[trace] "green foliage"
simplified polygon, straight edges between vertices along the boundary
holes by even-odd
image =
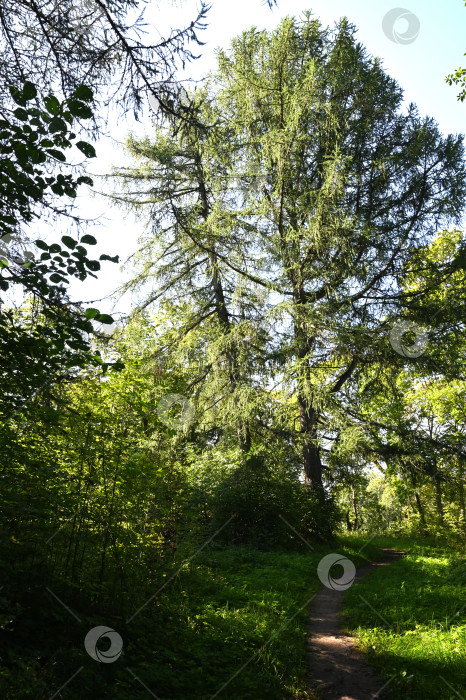
[[[280,436],[290,449],[290,463],[300,457],[314,501],[310,526],[316,532],[315,512],[322,511],[320,524],[329,530],[334,520],[329,493],[371,462],[378,448],[398,449],[406,431],[414,444],[418,439],[405,417],[392,421],[393,431],[382,446],[371,439],[382,419],[375,406],[360,410],[364,392],[380,390],[380,367],[393,377],[406,366],[406,360],[390,349],[388,334],[396,318],[427,316],[429,290],[447,274],[430,270],[424,288],[415,290],[410,275],[417,270],[442,222],[458,222],[466,191],[463,137],[442,136],[433,118],[421,117],[413,104],[404,112],[400,87],[383,70],[380,61],[369,56],[355,38],[356,28],[343,18],[332,30],[325,30],[309,12],[301,19],[285,18],[274,31],[247,30],[218,55],[218,67],[207,88],[191,96],[199,119],[212,125],[206,130],[193,123],[181,125],[175,139],[160,125],[152,138],[128,139],[128,150],[136,162],[113,173],[122,189],[115,199],[149,223],[138,250],[136,274],[124,289],[142,290],[142,308],[160,308],[167,319],[163,343],[173,362],[188,362],[193,369],[192,388],[205,428],[219,435],[235,433],[243,451],[264,443],[264,435]],[[447,354],[437,349],[430,352],[431,368],[439,355],[447,366]],[[459,286],[461,271],[448,265],[452,283]],[[448,307],[443,318],[450,323],[460,316]],[[446,186],[439,196],[435,195],[438,176]],[[454,331],[448,331],[452,351]],[[385,400],[381,411],[391,413]]]
[[[300,528],[303,517],[301,493],[304,488],[296,476],[286,472],[285,468],[274,460],[263,449],[258,452],[252,452],[245,456],[240,456],[239,465],[233,467],[218,486],[213,498],[213,527],[218,528],[227,523],[223,528],[220,536],[221,540],[234,544],[245,544],[268,549],[272,549],[289,544],[295,537],[290,527]]]
[[[367,653],[369,661],[378,669],[385,681],[391,680],[391,692],[397,697],[416,699],[448,700],[462,691],[466,683],[466,616],[462,607],[466,577],[466,562],[461,552],[439,545],[429,545],[408,541],[408,556],[387,567],[374,571],[359,583],[352,586],[345,595],[345,620],[348,627],[357,638],[361,649]],[[404,546],[398,541],[393,539],[384,546]]]
[[[25,235],[23,228],[25,224],[30,226],[46,212],[59,210],[55,199],[66,196],[74,200],[80,184],[93,184],[89,176],[54,173],[54,161],[66,162],[65,152],[72,147],[76,136],[71,130],[77,116],[87,119],[92,116],[92,92],[84,86],[77,87],[72,98],[59,101],[53,94],[44,99],[45,109],[39,107],[38,92],[32,82],[25,82],[21,88],[10,87],[11,97],[19,107],[0,120],[0,219],[2,255],[0,273],[0,287],[2,291],[17,287],[31,299],[31,307],[19,311],[8,309],[4,299],[0,300],[0,344],[2,351],[0,370],[3,391],[0,409],[5,420],[46,385],[61,377],[69,377],[71,373],[89,363],[102,364],[100,355],[93,352],[87,336],[95,331],[92,325],[83,314],[80,306],[71,304],[66,293],[71,277],[83,280],[100,269],[100,262],[89,258],[87,249],[70,236],[62,236],[63,245],[36,240],[35,245],[40,252],[39,257],[28,251],[22,254],[21,245]],[[94,246],[96,238],[85,234],[80,241]],[[111,324],[108,315],[97,316],[96,320]]]
[[[64,698],[75,698],[84,692],[107,698],[147,697],[147,692],[127,668],[162,699],[187,696],[196,700],[205,700],[225,686],[225,697],[295,699],[306,697],[306,638],[305,627],[310,599],[320,586],[316,573],[318,561],[331,550],[318,544],[313,552],[263,551],[244,546],[221,547],[214,542],[184,565],[181,556],[174,562],[145,559],[146,589],[132,595],[129,607],[130,616],[151,596],[150,603],[129,623],[120,614],[92,602],[90,594],[98,595],[99,587],[86,585],[79,597],[68,587],[42,564],[39,571],[23,557],[21,571],[9,570],[8,583],[0,598],[0,608],[4,621],[3,636],[8,638],[8,661],[0,670],[0,689],[6,700],[49,697],[83,665],[83,671],[62,692]],[[104,620],[122,635],[124,642],[123,657],[113,665],[98,664],[88,658],[83,646],[83,638],[87,631]],[[360,554],[361,541],[337,543],[338,550],[357,564],[365,562],[376,551],[370,545]],[[44,582],[80,617],[81,624],[50,595],[44,592]],[[14,585],[25,571],[28,576],[28,592],[20,585],[20,599]],[[1,550],[7,555],[22,545],[11,542]],[[164,582],[168,585],[154,598],[154,594]],[[140,550],[154,546],[148,541]]]
[[[225,691],[225,697],[305,698],[305,618],[310,598],[319,585],[316,565],[331,546],[358,564],[376,554],[367,537],[379,532],[464,537],[464,237],[460,231],[437,229],[460,218],[466,192],[462,137],[441,135],[434,121],[402,106],[402,91],[355,39],[355,29],[346,19],[327,31],[307,12],[301,21],[287,17],[274,32],[248,30],[219,55],[218,70],[205,88],[188,96],[190,104],[172,132],[159,124],[152,139],[127,141],[136,165],[114,172],[124,191],[117,199],[149,223],[140,243],[135,274],[122,291],[136,291],[141,301],[128,323],[106,338],[93,331],[93,324],[112,325],[112,316],[71,303],[66,294],[70,280],[95,276],[104,260],[119,262],[116,255],[89,259],[88,247],[98,243],[93,235],[62,235],[59,242],[35,241],[34,253],[21,255],[22,227],[74,200],[79,186],[93,181],[65,170],[70,147],[91,159],[96,149],[73,133],[74,124],[94,117],[93,90],[80,84],[68,98],[46,95],[30,81],[9,91],[15,106],[3,115],[0,128],[1,241],[0,288],[19,287],[28,297],[20,309],[0,306],[2,497],[0,541],[6,585],[0,592],[0,691],[4,697],[146,697],[148,688],[160,698],[188,697],[201,700]],[[414,654],[422,661],[435,626],[426,616],[437,590],[444,656],[455,678],[463,681],[456,644],[464,641],[447,619],[464,578],[464,561],[436,550],[435,559],[413,550],[413,557],[395,565],[388,590],[367,590],[395,628],[387,635],[358,608],[354,614],[385,670],[395,669],[397,687],[410,692]],[[429,340],[437,339],[415,365],[389,348],[389,330],[396,318],[427,323],[433,317]],[[82,641],[89,628],[107,623],[125,639],[122,663],[100,665],[86,655]],[[181,108],[169,90],[162,110],[172,118]],[[332,540],[335,531],[346,526],[357,536]],[[79,35],[79,51],[92,49]]]

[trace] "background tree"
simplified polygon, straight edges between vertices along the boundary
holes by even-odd
[[[127,150],[139,161],[135,167],[114,169],[113,177],[123,184],[123,192],[112,195],[114,201],[138,213],[149,225],[132,260],[136,261],[135,276],[122,288],[122,292],[142,290],[139,309],[145,309],[162,301],[168,315],[178,318],[177,327],[161,341],[160,354],[177,354],[180,361],[189,362],[189,357],[197,359],[191,388],[202,395],[204,422],[209,426],[236,425],[239,446],[246,452],[251,448],[250,418],[254,401],[255,373],[262,374],[257,359],[257,346],[266,339],[267,330],[261,326],[260,293],[253,276],[246,277],[244,261],[250,254],[241,237],[223,227],[225,180],[238,175],[220,160],[218,129],[214,125],[217,115],[205,101],[207,95],[201,92],[196,99],[198,119],[213,126],[202,130],[197,125],[187,125],[179,131],[175,139],[160,128],[152,140],[136,141],[131,137]],[[247,295],[243,289],[247,283],[250,287]]]
[[[221,325],[233,317],[227,306],[240,291],[244,327],[252,327],[255,368],[264,386],[279,381],[296,400],[301,432],[292,439],[301,450],[306,481],[321,507],[325,501],[321,438],[336,442],[348,419],[348,408],[356,400],[363,366],[386,357],[391,320],[406,303],[402,282],[406,265],[416,250],[431,238],[441,223],[458,220],[466,192],[462,137],[442,137],[433,119],[419,117],[414,106],[401,113],[402,91],[354,39],[355,29],[344,19],[333,32],[325,31],[308,13],[301,22],[286,18],[274,33],[250,31],[233,41],[231,53],[220,52],[218,72],[212,79],[201,122],[213,125],[202,133],[195,129],[181,133],[177,143],[160,134],[154,143],[131,144],[131,150],[143,158],[144,168],[118,172],[132,194],[125,199],[152,217],[153,230],[141,250],[147,262],[133,283],[140,284],[153,277],[164,282],[146,301],[154,302],[169,290],[189,294],[197,307],[195,321],[185,306],[184,327],[201,324],[212,309]],[[209,270],[210,283],[194,291],[192,281],[201,268]],[[258,402],[251,398],[249,414],[254,414]],[[148,255],[154,245],[160,245],[158,255]],[[245,196],[238,196],[238,182]]]
[[[464,202],[465,184],[462,137],[442,137],[432,118],[420,118],[413,104],[406,113],[400,113],[402,91],[354,39],[355,29],[344,19],[333,32],[325,31],[307,14],[302,22],[286,18],[275,32],[248,31],[233,42],[230,54],[220,52],[216,86],[222,118],[236,134],[237,152],[250,164],[266,173],[267,180],[255,199],[255,217],[245,233],[266,258],[261,274],[282,291],[278,301],[287,314],[287,321],[273,328],[287,357],[287,378],[297,393],[306,479],[315,492],[323,492],[319,431],[328,426],[329,411],[345,413],[347,405],[342,390],[353,377],[355,383],[361,367],[380,353],[378,340],[387,334],[387,319],[401,305],[403,268],[412,253],[446,221],[457,221]]]
[[[51,91],[61,91],[62,97],[68,95],[81,83],[89,85],[103,104],[116,103],[125,109],[132,108],[139,113],[143,97],[150,91],[157,95],[164,92],[172,94],[177,84],[175,74],[178,58],[181,64],[194,56],[185,45],[191,41],[200,44],[196,32],[203,28],[208,6],[201,1],[199,13],[185,28],[171,30],[168,36],[155,43],[145,37],[143,16],[146,3],[138,0],[91,0],[48,2],[39,4],[33,0],[22,0],[13,4],[2,2],[0,9],[0,33],[3,49],[0,67],[0,91],[5,94],[10,84],[18,84],[28,79],[36,84],[41,95]],[[172,111],[167,100],[160,98],[161,109]]]

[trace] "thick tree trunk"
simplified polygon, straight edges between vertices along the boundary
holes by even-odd
[[[349,517],[349,512],[347,509],[346,514],[346,523],[347,529],[348,531],[352,531],[352,524]]]
[[[238,442],[241,450],[248,453],[251,448],[251,436],[249,426],[247,423],[242,423],[240,422],[237,429]]]
[[[303,452],[303,462],[305,482],[314,493],[320,494],[324,493],[322,478],[322,465],[320,457],[320,451],[316,442],[317,438],[317,429],[316,431],[317,416],[314,410],[308,406],[305,400],[302,396],[298,396],[298,400],[300,420],[300,430],[304,437]]]
[[[427,525],[425,517],[425,511],[422,503],[420,497],[419,493],[417,490],[418,480],[413,465],[406,464],[401,458],[400,463],[405,471],[410,474],[411,482],[418,512],[420,519],[422,532],[425,537],[429,534]],[[415,512],[414,507],[413,510]],[[409,491],[408,496],[409,498]]]

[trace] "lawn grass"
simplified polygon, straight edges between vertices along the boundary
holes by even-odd
[[[385,681],[389,681],[390,696],[410,700],[451,700],[466,697],[466,560],[465,553],[449,545],[391,538],[376,538],[372,544],[406,550],[407,556],[385,567],[373,571],[345,593],[343,620],[349,632],[356,636],[359,645]]]

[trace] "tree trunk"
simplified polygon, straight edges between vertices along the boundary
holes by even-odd
[[[420,499],[419,493],[415,489],[414,494],[420,519],[423,535],[426,536],[428,535],[428,530],[425,518],[425,513],[424,508]]]
[[[353,528],[355,531],[358,530],[359,526],[358,512],[357,507],[357,502],[355,490],[353,488],[352,493],[352,503],[354,518]]]
[[[211,270],[211,283],[214,294],[215,300],[216,315],[221,326],[226,334],[231,333],[232,327],[230,315],[226,304],[222,281],[219,271],[217,255],[215,249],[211,248],[209,252],[209,259]],[[237,354],[234,348],[226,352],[226,359],[228,366],[231,393],[234,395],[238,384],[240,374],[240,370],[238,365]],[[248,421],[238,418],[237,423],[237,430],[238,442],[240,449],[244,452],[249,452],[251,445],[251,436]],[[199,181],[199,190],[203,213],[204,220],[207,221],[209,214],[209,206],[206,188],[203,176],[202,165],[199,153],[196,156],[196,164],[198,169]],[[233,399],[236,410],[237,404],[235,396]]]
[[[436,491],[436,507],[439,521],[442,526],[444,525],[444,514],[442,498],[442,494],[441,477],[437,472],[434,476],[435,487]]]
[[[305,482],[310,488],[312,492],[323,496],[324,492],[322,478],[322,466],[319,447],[316,443],[317,437],[317,432],[316,428],[317,418],[315,411],[310,407],[302,396],[298,396],[299,411],[300,419],[300,430],[304,437],[303,452],[303,464],[304,468]]]
[[[459,519],[460,523],[460,529],[466,532],[466,514],[465,503],[464,482],[461,473],[458,484],[458,489],[460,510],[460,514]]]
[[[352,531],[352,524],[349,517],[349,512],[347,509],[346,514],[346,523],[347,529],[348,531]]]

